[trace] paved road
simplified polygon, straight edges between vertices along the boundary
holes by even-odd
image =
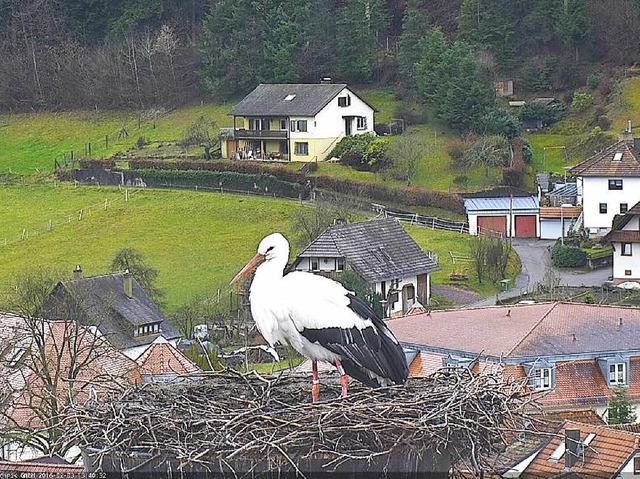
[[[575,286],[601,286],[612,274],[612,268],[610,267],[594,270],[559,270],[550,266],[550,249],[554,242],[550,240],[526,239],[513,239],[513,246],[520,257],[522,264],[522,271],[516,278],[514,287],[509,291],[487,298],[471,305],[475,307],[494,305],[496,301],[508,299],[522,295],[529,291],[534,291],[538,283],[543,282],[547,266],[560,276],[560,285]]]

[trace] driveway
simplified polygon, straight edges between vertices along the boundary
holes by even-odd
[[[529,291],[533,290],[538,283],[543,282],[546,269],[550,264],[550,250],[554,243],[552,240],[545,240],[518,238],[513,240],[512,244],[521,259],[522,265],[522,272],[516,279],[516,287],[524,289]],[[575,286],[601,286],[612,274],[612,266],[595,270],[581,269],[573,270],[557,269],[552,267],[554,272],[560,276],[560,285]]]
[[[486,298],[470,305],[474,307],[480,307],[494,305],[499,301],[516,297],[535,290],[537,284],[543,282],[547,267],[552,268],[553,272],[558,275],[562,286],[601,286],[612,274],[612,266],[594,270],[583,269],[571,270],[560,270],[551,266],[550,259],[550,250],[555,241],[550,240],[517,238],[511,243],[519,256],[522,264],[522,272],[516,277],[514,287],[508,291]]]

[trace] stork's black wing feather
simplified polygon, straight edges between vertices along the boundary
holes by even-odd
[[[341,327],[313,328],[306,328],[299,332],[310,342],[319,344],[340,356],[346,373],[350,376],[369,386],[374,387],[381,386],[380,382],[376,377],[385,378],[396,384],[401,384],[405,382],[408,376],[408,369],[405,355],[400,345],[389,330],[383,320],[378,317],[371,307],[359,298],[350,293],[346,295],[349,300],[348,308],[360,317],[364,319],[366,326],[361,328],[355,326],[348,328]],[[368,373],[373,373],[373,377]]]

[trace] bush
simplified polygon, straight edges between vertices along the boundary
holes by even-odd
[[[589,88],[593,90],[595,90],[598,86],[600,82],[600,76],[596,73],[591,73],[587,78],[586,83]]]
[[[547,126],[560,121],[566,117],[567,113],[566,103],[561,102],[557,102],[549,104],[545,104],[540,102],[529,102],[521,109],[520,117],[523,121],[528,120],[533,120],[538,119],[542,120],[543,126]]]
[[[572,246],[563,245],[561,242],[556,242],[552,250],[551,258],[554,266],[560,268],[577,268],[585,266],[587,262],[587,254],[579,248]]]
[[[571,107],[577,110],[583,110],[593,105],[594,103],[594,98],[591,94],[583,92],[575,92],[572,100]]]
[[[522,129],[522,125],[518,118],[509,110],[502,108],[491,108],[484,113],[479,119],[478,123],[473,126],[474,130],[479,133],[485,135],[499,135],[511,139],[520,136]]]
[[[139,136],[136,141],[136,148],[138,149],[142,149],[147,143],[147,142],[144,136]]]
[[[359,170],[368,171],[378,171],[388,164],[388,160],[386,157],[386,150],[388,142],[387,138],[376,136],[370,133],[353,135],[342,138],[332,151],[329,156],[340,158],[342,163]]]

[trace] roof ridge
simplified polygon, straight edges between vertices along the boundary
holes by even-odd
[[[552,311],[558,306],[558,302],[553,302],[548,310],[541,317],[525,334],[504,356],[509,356],[519,346],[523,343],[526,339],[540,324],[550,313]]]
[[[580,426],[584,426],[587,428],[594,429],[603,430],[614,433],[622,433],[626,435],[636,436],[640,436],[640,433],[637,433],[619,428],[615,427],[611,427],[615,425],[606,424],[596,425],[570,419],[565,419],[562,425],[563,428],[565,428],[568,422],[569,423]]]

